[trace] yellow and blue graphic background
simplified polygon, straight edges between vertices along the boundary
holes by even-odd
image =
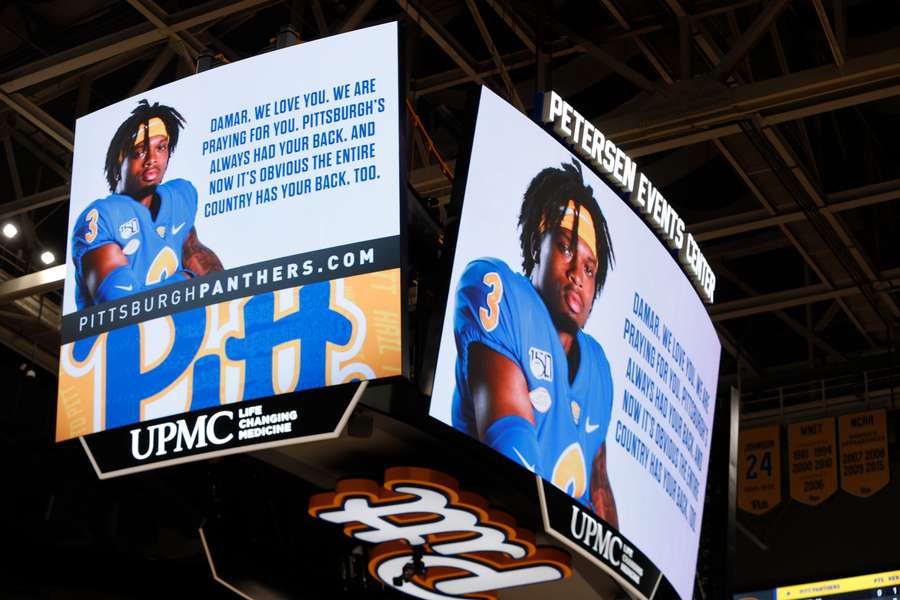
[[[59,394],[56,436],[57,441],[197,409],[348,382],[402,374],[401,300],[401,274],[398,268],[274,291],[188,310],[141,323],[129,325],[63,345],[60,353]]]

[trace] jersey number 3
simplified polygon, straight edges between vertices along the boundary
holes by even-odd
[[[479,317],[482,327],[489,332],[494,330],[498,325],[500,314],[500,303],[503,293],[503,288],[502,281],[497,272],[490,272],[485,274],[482,281],[491,291],[487,293],[486,300],[487,307],[479,307]]]
[[[85,221],[88,223],[88,230],[84,236],[85,241],[90,245],[96,239],[98,231],[97,224],[99,216],[98,210],[96,208],[89,211],[85,217]]]

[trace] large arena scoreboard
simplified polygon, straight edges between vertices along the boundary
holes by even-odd
[[[738,594],[733,595],[735,600],[900,600],[900,570],[822,581],[813,583],[794,585],[769,590]]]
[[[400,206],[398,40],[395,22],[290,47],[223,66],[156,88],[78,119],[76,127],[59,375],[57,441],[144,424],[125,436],[133,462],[158,460],[186,447],[228,445],[220,440],[263,441],[289,435],[312,417],[312,405],[244,404],[250,401],[403,374]]]
[[[430,415],[484,443],[540,477],[545,530],[611,573],[634,597],[651,598],[670,585],[682,599],[692,596],[709,458],[720,352],[720,342],[699,294],[711,302],[713,282],[709,274],[691,283],[673,253],[676,242],[661,242],[663,228],[655,231],[593,170],[598,160],[582,161],[592,153],[572,150],[555,138],[488,89],[482,88],[466,177],[456,177],[463,208],[430,410]],[[634,188],[632,204],[651,208],[649,215],[663,211],[662,193],[637,171],[636,164],[612,145],[610,170]]]

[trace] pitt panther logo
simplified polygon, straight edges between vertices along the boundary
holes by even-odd
[[[310,499],[309,512],[313,517],[344,525],[344,534],[356,539],[377,544],[370,553],[369,573],[381,582],[420,598],[470,598],[496,600],[498,589],[562,579],[571,575],[570,556],[557,548],[535,546],[533,533],[517,527],[511,516],[488,508],[487,502],[480,496],[460,490],[456,480],[442,473],[420,468],[396,467],[386,470],[383,488],[371,480],[351,479],[339,482],[334,492],[315,495]]]
[[[60,361],[60,397],[65,425],[58,424],[57,440],[199,409],[214,407],[240,401],[384,376],[386,367],[372,359],[383,348],[377,344],[387,339],[377,310],[372,318],[355,302],[368,303],[360,294],[369,290],[362,284],[336,280],[276,291],[179,312],[142,323],[129,325],[62,346]],[[378,284],[380,273],[363,276]]]

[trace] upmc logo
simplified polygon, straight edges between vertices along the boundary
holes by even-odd
[[[231,423],[234,417],[232,410],[224,410],[208,415],[204,414],[195,419],[193,426],[184,418],[130,430],[132,458],[140,462],[152,456],[163,456],[169,453],[177,454],[187,450],[205,448],[210,444],[218,446],[227,444],[234,438],[234,434],[230,432],[224,435],[217,435],[216,428],[218,420],[223,419]]]
[[[498,589],[557,580],[571,575],[570,558],[564,551],[550,547],[536,547],[533,533],[516,527],[513,519],[507,514],[488,509],[486,501],[479,496],[460,490],[454,479],[441,473],[418,468],[391,468],[386,471],[383,488],[371,480],[352,479],[340,482],[334,492],[312,496],[308,510],[313,517],[344,525],[345,534],[359,540],[378,544],[370,553],[369,571],[375,578],[408,594],[422,598],[453,598],[457,597],[494,599]]]

